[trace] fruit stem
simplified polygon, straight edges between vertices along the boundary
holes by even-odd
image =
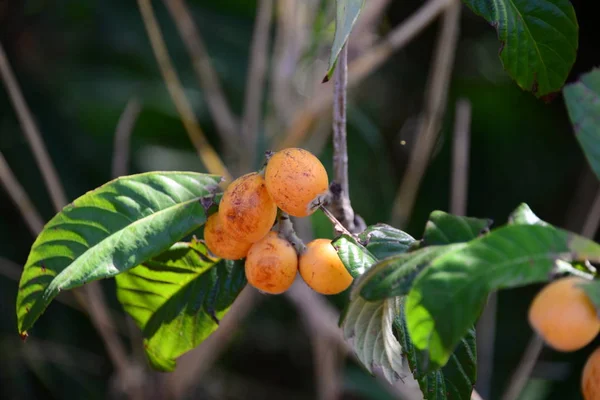
[[[355,235],[348,230],[329,210],[322,205],[320,207],[323,212],[328,218],[332,223],[334,226],[334,230],[339,234],[345,234],[351,237],[355,237]]]
[[[280,211],[278,218],[278,231],[280,235],[293,245],[298,255],[302,255],[306,251],[306,247],[302,239],[298,237],[294,229],[293,224],[288,214],[282,211]]]

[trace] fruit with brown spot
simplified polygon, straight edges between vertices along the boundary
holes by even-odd
[[[579,285],[588,281],[579,277],[566,277],[550,283],[543,288],[536,296],[531,304],[529,311],[529,323],[548,345],[557,350],[565,352],[574,351],[582,348],[591,342],[600,332],[600,320],[594,306]]]
[[[262,239],[252,245],[247,255],[245,266],[245,272],[248,282],[257,289],[263,292],[271,294],[281,294],[291,287],[297,274],[298,268],[298,257],[296,251],[289,242],[281,237],[275,232],[271,231]]]
[[[306,150],[298,148],[287,148],[276,153],[269,159],[265,172],[265,179],[268,191],[279,208],[292,216],[305,217],[313,213],[316,208],[310,206],[319,203],[319,199],[323,198],[327,192],[329,184],[327,173],[323,165],[318,158]]]
[[[219,213],[223,229],[236,240],[248,242],[256,242],[265,236],[273,226],[277,212],[277,207],[268,192],[263,177],[257,173],[253,172],[242,176],[232,182],[225,191],[219,206]]]
[[[237,260],[245,257],[249,250],[252,243],[238,240],[232,237],[224,230],[218,213],[215,213],[208,218],[204,230],[204,239],[209,250],[215,255],[221,258],[232,260]]]
[[[315,239],[308,244],[305,252],[300,256],[299,269],[300,274],[309,287],[315,291],[322,294],[329,295],[338,294],[345,290],[351,285],[353,278],[346,269],[329,239]]]

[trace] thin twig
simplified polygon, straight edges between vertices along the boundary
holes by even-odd
[[[43,229],[44,221],[38,213],[34,205],[8,165],[2,153],[0,151],[0,181],[18,209],[33,235],[36,236]]]
[[[184,0],[163,0],[172,17],[192,59],[194,70],[202,88],[205,92],[205,99],[212,115],[217,129],[230,149],[240,150],[238,128],[239,123],[230,108],[221,85],[218,75],[213,66],[202,37],[194,22],[191,13]]]
[[[471,105],[469,101],[465,99],[458,99],[456,106],[454,132],[452,170],[451,189],[451,200],[450,209],[451,213],[462,216],[466,215],[467,209],[468,178],[469,166],[470,133],[471,113]]]
[[[137,99],[133,98],[128,101],[128,102],[123,112],[120,117],[115,131],[113,157],[112,162],[112,174],[113,178],[125,175],[128,169],[130,142],[130,138],[136,121],[141,109],[141,105]]]
[[[402,181],[394,202],[392,213],[392,225],[399,227],[404,227],[408,220],[414,204],[422,178],[426,170],[437,135],[440,128],[445,109],[448,89],[450,82],[459,30],[459,23],[462,3],[458,0],[452,0],[451,5],[446,9],[438,39],[432,70],[430,74],[429,82],[423,114],[420,125],[420,129]]]
[[[350,63],[348,70],[348,88],[353,88],[380,66],[394,53],[406,45],[428,26],[451,4],[454,0],[430,0],[418,10],[386,36],[380,43],[358,58]],[[333,96],[330,90],[324,88],[315,96],[307,101],[304,106],[296,115],[284,138],[275,148],[283,148],[299,146],[318,117],[328,110],[333,101]]]
[[[273,14],[273,0],[259,0],[251,47],[251,53],[248,74],[246,81],[246,86],[244,110],[244,114],[242,124],[242,131],[247,147],[244,152],[244,156],[247,160],[244,164],[245,169],[251,168],[255,161],[258,132],[260,123],[264,89],[267,72],[270,22]]]
[[[513,373],[507,390],[502,397],[502,400],[516,400],[525,386],[536,363],[538,357],[544,345],[543,341],[536,333],[534,335],[528,344],[524,354],[518,366]]]
[[[339,234],[345,234],[350,236],[354,236],[325,206],[320,206],[320,208],[333,225],[335,231]]]
[[[51,194],[56,211],[60,212],[67,202],[62,185],[56,172],[42,140],[40,132],[34,122],[33,117],[26,103],[6,58],[4,51],[0,44],[0,72],[4,80],[25,134],[32,148],[36,161]],[[119,373],[123,373],[127,370],[126,353],[124,348],[114,330],[106,328],[110,324],[106,304],[102,296],[98,295],[99,288],[93,289],[99,282],[92,282],[82,289],[86,295],[85,302],[81,297],[77,298],[83,303],[90,314],[91,321],[100,334],[107,347],[108,354],[116,369]]]
[[[209,172],[224,177],[229,182],[233,179],[217,153],[206,139],[184,91],[183,87],[177,75],[169,55],[155,15],[150,0],[138,0],[138,4],[150,41],[151,45],[159,66],[161,73],[166,84],[171,97],[181,118],[183,124],[200,158]]]
[[[477,378],[476,387],[481,393],[484,398],[490,398],[492,393],[491,388],[493,374],[494,356],[494,350],[496,330],[497,293],[491,293],[488,297],[487,303],[476,327],[477,369]]]
[[[41,173],[55,208],[60,210],[67,202],[67,198],[57,173],[44,144],[41,135],[12,70],[4,50],[0,42],[0,73],[26,138],[34,154],[36,162]]]

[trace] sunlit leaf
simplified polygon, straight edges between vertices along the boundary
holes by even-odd
[[[469,241],[479,236],[484,232],[488,230],[492,223],[490,219],[482,219],[458,216],[446,213],[442,211],[433,211],[430,215],[426,225],[423,237],[422,246],[441,245],[464,242]]]
[[[339,54],[349,38],[350,34],[355,23],[366,0],[336,0],[337,7],[336,12],[336,25],[333,45],[331,50],[328,71],[325,79],[328,80],[332,77]]]
[[[116,277],[118,300],[143,332],[144,338],[144,346],[150,362],[155,369],[166,371],[174,371],[176,358],[197,346],[218,328],[218,321],[224,316],[239,293],[246,284],[243,263],[212,258],[202,243],[191,243],[178,243],[162,254]]]
[[[583,237],[553,227],[533,225],[510,225],[498,229],[469,243],[465,246],[436,258],[416,279],[407,298],[406,308],[409,333],[417,350],[427,352],[430,370],[445,365],[461,339],[476,321],[485,303],[489,293],[496,290],[522,286],[533,283],[549,281],[556,269],[557,262],[589,259],[600,262],[600,245]]]
[[[94,280],[115,276],[163,252],[174,243],[204,223],[206,219],[206,208],[216,201],[215,195],[220,177],[188,172],[153,172],[118,178],[78,198],[50,220],[33,244],[21,278],[17,300],[18,331],[24,336],[59,291],[73,288]]]

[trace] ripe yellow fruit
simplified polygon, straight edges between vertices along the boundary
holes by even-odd
[[[327,194],[329,183],[327,173],[324,167],[317,157],[305,150],[297,148],[288,148],[275,153],[268,162],[265,172],[265,179],[268,191],[279,208],[292,216],[305,217],[313,213],[315,209],[309,209],[310,204],[318,197]]]
[[[253,244],[248,253],[245,264],[245,271],[248,282],[253,286],[259,290],[271,294],[279,294],[285,292],[293,283],[298,271],[298,257],[296,251],[288,241],[282,238],[275,232],[271,231],[261,240]]]
[[[592,353],[586,362],[582,374],[581,386],[582,388],[582,393],[585,400],[600,400],[600,346]]]
[[[529,309],[529,323],[548,345],[559,351],[567,352],[577,350],[589,344],[600,332],[600,322],[597,312],[589,299],[578,285],[588,281],[579,277],[568,277],[560,279],[548,284],[536,295]]]
[[[305,253],[300,256],[299,268],[300,274],[309,287],[319,293],[327,295],[337,294],[345,290],[351,285],[353,278],[346,269],[329,239],[316,239],[308,243]]]
[[[224,193],[219,206],[219,213],[223,229],[236,240],[248,242],[256,242],[265,236],[273,226],[277,212],[277,207],[268,192],[263,177],[257,173],[253,172],[242,176],[231,183]]]
[[[221,258],[232,260],[244,258],[248,252],[252,243],[237,240],[233,238],[224,231],[218,212],[209,217],[205,225],[204,232],[204,239],[209,250],[215,255]]]

